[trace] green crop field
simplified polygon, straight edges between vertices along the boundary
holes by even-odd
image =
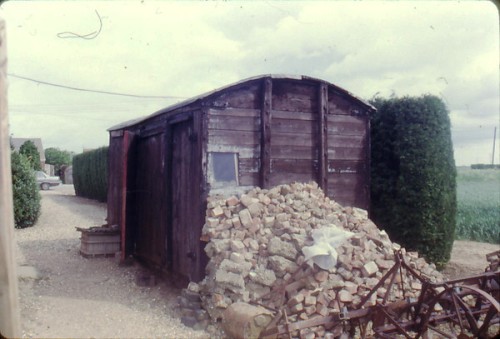
[[[500,244],[500,170],[490,169],[472,169],[463,167],[459,167],[457,173],[457,214],[456,239],[466,240],[470,240]]]

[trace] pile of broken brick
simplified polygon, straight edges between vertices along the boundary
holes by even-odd
[[[232,304],[240,302],[262,306],[270,310],[285,310],[290,322],[310,319],[319,316],[323,316],[346,309],[357,309],[362,299],[394,264],[394,250],[401,250],[407,263],[418,272],[432,281],[442,281],[443,277],[432,264],[428,264],[414,252],[407,252],[395,243],[368,218],[366,211],[350,207],[344,207],[325,196],[316,183],[294,183],[267,189],[255,188],[240,196],[211,196],[208,201],[206,224],[203,229],[203,238],[207,243],[205,250],[210,259],[206,278],[195,287],[201,297],[203,307],[214,321],[221,320],[226,309]],[[329,249],[326,257],[333,266],[318,265],[305,249],[312,249],[318,239],[313,236],[318,229],[335,229],[345,233],[344,241]],[[399,277],[405,280],[405,297],[416,297],[422,286],[420,282],[411,276]],[[384,297],[385,290],[383,285],[370,299],[367,304],[372,305]],[[320,326],[313,331],[316,337],[324,336],[326,329]],[[388,299],[400,299],[402,291],[395,289]]]

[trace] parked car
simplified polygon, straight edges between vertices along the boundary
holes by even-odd
[[[36,171],[35,173],[36,179],[38,184],[42,190],[47,190],[52,186],[56,186],[62,183],[62,182],[59,177],[55,176],[50,176],[45,173],[42,171]]]

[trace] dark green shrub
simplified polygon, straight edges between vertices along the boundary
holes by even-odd
[[[12,182],[14,213],[15,228],[24,228],[32,226],[35,224],[40,214],[41,205],[40,202],[41,199],[38,186],[32,169],[28,159],[23,155],[16,152],[11,152]]]
[[[38,150],[35,144],[30,140],[29,140],[25,142],[21,146],[19,150],[19,153],[25,156],[29,162],[30,166],[35,170],[42,170],[41,168],[40,159],[40,155]]]
[[[91,151],[79,154],[73,157],[73,182],[76,195],[105,202],[107,198],[107,169],[108,147],[101,147],[101,148]]]
[[[371,202],[371,217],[379,226],[387,231],[392,240],[400,243],[409,250],[416,250],[428,260],[440,267],[449,260],[454,238],[456,214],[456,169],[454,161],[448,110],[440,98],[430,95],[426,95],[416,98],[410,97],[372,100],[372,104],[379,110],[373,114],[371,122]]]
[[[500,169],[500,165],[495,164],[471,164],[471,169]]]

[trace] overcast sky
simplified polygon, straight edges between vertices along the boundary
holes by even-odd
[[[499,62],[499,25],[497,8],[489,1],[386,2],[314,1],[208,2],[152,1],[144,0],[119,2],[38,1],[8,2],[1,5],[0,13],[7,25],[10,131],[16,137],[41,137],[45,147],[57,147],[79,153],[84,149],[108,145],[107,128],[124,121],[149,114],[179,101],[252,76],[269,73],[307,75],[331,82],[366,100],[375,96],[434,94],[442,98],[450,110],[456,164],[491,163],[494,127],[499,125],[500,113]],[[48,83],[82,89],[156,97],[121,96],[56,87],[43,83]],[[495,163],[499,163],[500,147],[497,141]]]

